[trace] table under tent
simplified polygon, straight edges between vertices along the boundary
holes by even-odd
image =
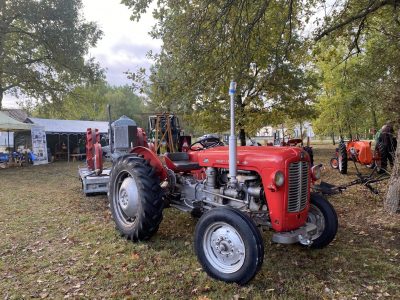
[[[10,142],[10,133],[21,132],[25,131],[26,132],[30,132],[32,125],[20,122],[10,117],[5,113],[0,111],[0,131],[7,132],[7,141],[6,145],[7,145],[6,149],[7,153],[0,153],[0,162],[6,163],[11,162],[15,160],[19,162],[23,160],[23,156],[17,155],[18,153],[14,151],[15,146],[13,140],[13,147],[11,147]]]
[[[86,155],[85,145],[86,139],[86,132],[87,128],[94,128],[98,129],[102,140],[105,144],[105,138],[108,132],[108,122],[96,121],[66,120],[46,119],[29,117],[25,122],[27,122],[43,127],[46,137],[47,147],[53,158],[53,160],[84,160]]]

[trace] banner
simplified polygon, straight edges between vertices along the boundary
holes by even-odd
[[[33,162],[34,165],[46,164],[48,163],[47,148],[46,134],[45,133],[44,127],[35,125],[31,127],[32,145],[32,151],[35,157],[35,159]]]

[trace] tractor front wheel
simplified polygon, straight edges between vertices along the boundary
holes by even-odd
[[[162,219],[162,212],[163,208],[162,193],[158,178],[154,170],[146,160],[134,154],[122,156],[116,161],[111,170],[109,188],[109,199],[112,215],[117,228],[121,235],[129,240],[136,241],[147,240],[157,231]]]
[[[317,231],[311,238],[312,241],[311,248],[322,248],[328,245],[335,237],[337,232],[338,226],[338,220],[337,215],[333,207],[322,195],[315,193],[311,193],[310,199],[311,197],[309,212],[307,222],[315,224],[317,227]]]
[[[201,217],[196,227],[194,241],[194,246],[196,254],[201,265],[208,275],[216,279],[226,282],[234,282],[240,284],[244,284],[250,281],[261,267],[263,261],[264,251],[263,241],[260,233],[253,221],[246,215],[238,210],[227,207],[221,207],[210,210]]]
[[[342,142],[342,143],[339,144],[338,155],[338,168],[340,173],[343,174],[347,174],[348,155],[347,154],[346,144]]]

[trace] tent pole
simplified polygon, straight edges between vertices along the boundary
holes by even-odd
[[[8,132],[8,151],[10,154],[10,147],[9,134],[10,133],[8,129],[7,134]]]
[[[67,148],[68,162],[70,161],[70,149],[69,136],[71,135],[67,134]]]

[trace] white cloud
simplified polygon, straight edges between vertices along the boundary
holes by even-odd
[[[17,103],[18,99],[10,95],[4,95],[4,97],[2,101],[2,107],[5,108],[18,108],[18,104]]]
[[[154,52],[158,52],[161,45],[161,41],[152,39],[148,34],[155,22],[151,14],[151,9],[141,18],[139,22],[134,22],[130,20],[131,12],[125,5],[120,4],[119,0],[104,1],[92,0],[83,0],[84,6],[84,14],[86,19],[97,23],[104,33],[103,39],[98,43],[97,47],[90,50],[90,56],[97,58],[102,66],[107,69],[107,79],[111,85],[121,85],[129,82],[123,72],[130,70],[134,70],[140,67],[147,67],[152,63],[146,58],[146,54],[150,49]]]
[[[150,67],[151,61],[145,56],[148,51],[158,52],[161,46],[161,41],[152,39],[148,34],[155,23],[151,13],[152,8],[141,18],[139,22],[134,22],[130,20],[131,13],[127,6],[120,4],[120,0],[109,0],[105,1],[93,0],[83,0],[83,14],[86,20],[96,22],[103,32],[103,38],[98,42],[97,46],[89,50],[89,57],[94,57],[106,70],[107,81],[112,85],[122,85],[130,83],[124,72],[128,70],[133,71],[140,67]],[[6,95],[3,101],[3,107],[17,107],[16,98]]]

